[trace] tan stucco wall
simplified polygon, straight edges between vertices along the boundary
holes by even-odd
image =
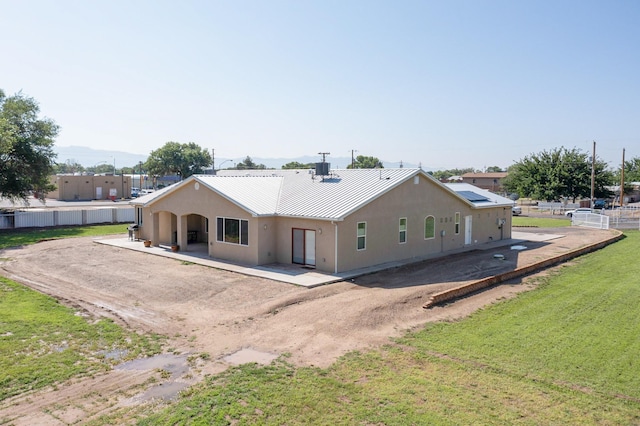
[[[117,194],[115,198],[130,198],[131,194],[130,177],[126,176],[98,175],[85,176],[67,175],[50,176],[50,182],[55,185],[57,189],[47,194],[47,197],[59,200],[69,201],[78,200],[109,199],[110,190],[115,189]],[[101,197],[97,197],[97,187],[101,188]]]
[[[316,242],[315,265],[318,270],[328,272],[340,272],[399,260],[424,259],[439,253],[465,247],[465,216],[472,215],[472,235],[471,246],[511,237],[511,207],[476,209],[427,177],[418,176],[418,184],[410,179],[349,216],[343,221],[334,222],[299,218],[273,217],[254,217],[243,209],[200,184],[200,188],[196,191],[194,182],[189,183],[144,208],[141,237],[154,240],[154,244],[171,244],[173,232],[183,228],[179,243],[182,251],[188,251],[185,234],[189,230],[199,230],[199,241],[208,242],[209,256],[245,264],[256,265],[274,263],[292,264],[292,232],[294,228],[314,230]],[[249,246],[216,241],[217,216],[247,220],[249,224]],[[367,222],[366,250],[357,251],[357,222]],[[435,238],[424,240],[424,221],[429,214],[435,217]],[[407,243],[399,244],[399,220],[402,216],[407,218]],[[455,212],[460,212],[459,234],[455,233]],[[205,235],[204,228],[205,218],[209,218],[209,234]],[[502,233],[497,222],[498,218],[506,221]],[[336,235],[338,250],[336,254]]]
[[[172,232],[178,232],[178,218],[185,218],[185,229],[178,236],[180,251],[188,251],[187,236],[187,231],[194,230],[199,230],[200,240],[204,242],[208,239],[204,235],[204,219],[209,218],[208,250],[210,256],[225,259],[239,263],[258,264],[261,251],[258,243],[262,224],[258,218],[253,218],[249,213],[200,184],[199,189],[195,189],[195,181],[177,189],[167,196],[160,199],[145,208],[143,228],[140,235],[147,239],[152,239],[153,223],[147,223],[148,219],[156,216],[150,216],[149,212],[157,213],[162,212],[159,216],[160,220],[160,235],[159,244],[171,244]],[[230,244],[216,241],[216,217],[222,217],[249,220],[249,245]],[[173,216],[172,222],[167,221],[169,216]],[[269,251],[268,246],[264,252],[265,256]],[[166,226],[170,226],[171,232],[167,231]]]
[[[292,262],[292,241],[293,229],[315,230],[316,250],[315,257],[316,269],[323,271],[330,272],[334,272],[334,257],[333,253],[334,249],[334,226],[328,221],[299,218],[277,218],[277,262],[287,264]]]
[[[418,185],[412,180],[405,182],[395,189],[377,199],[339,223],[338,256],[338,264],[339,272],[392,261],[426,258],[435,254],[465,247],[465,216],[473,215],[472,229],[473,233],[472,244],[478,244],[500,239],[500,230],[496,221],[497,216],[510,217],[510,210],[501,207],[487,210],[474,210],[470,205],[455,197],[445,189],[423,176],[419,176]],[[357,222],[367,222],[366,250],[357,250]],[[429,214],[435,217],[435,239],[424,239],[424,221]],[[402,217],[407,217],[407,243],[399,243],[399,222]],[[455,212],[460,212],[460,221],[459,234],[455,233]],[[501,236],[508,239],[507,231],[510,227],[510,222]],[[440,234],[444,229],[445,235]]]

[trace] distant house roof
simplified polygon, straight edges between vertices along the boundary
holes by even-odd
[[[299,217],[329,220],[342,220],[350,214],[414,176],[420,175],[430,180],[436,185],[443,185],[421,169],[398,168],[396,169],[348,169],[332,170],[329,176],[318,176],[311,170],[232,170],[220,171],[217,176],[207,175],[194,175],[180,183],[133,200],[132,204],[145,206],[192,181],[197,181],[255,216],[272,216]],[[512,206],[511,200],[491,194],[472,185],[462,184],[444,184],[444,188],[451,191],[452,195],[459,197],[462,201],[479,208],[500,204]],[[482,196],[473,201],[458,191],[468,191]],[[467,185],[462,189],[453,189],[451,185]]]
[[[506,172],[494,172],[490,173],[466,173],[462,175],[462,178],[479,178],[496,179],[500,179],[504,178],[509,174]]]

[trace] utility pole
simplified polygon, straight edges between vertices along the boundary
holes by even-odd
[[[353,150],[352,148],[351,153],[351,168],[354,169],[355,167],[354,152],[358,152],[357,150]]]
[[[215,175],[215,149],[212,149],[212,174]]]
[[[596,148],[596,143],[597,142],[593,141],[592,165],[591,176],[591,183],[590,204],[590,208],[593,209],[594,201],[594,197],[595,175],[595,170]]]
[[[625,180],[624,178],[625,158],[625,150],[623,147],[622,158],[621,176],[620,195],[620,208],[624,207],[623,206],[624,194],[624,184]]]

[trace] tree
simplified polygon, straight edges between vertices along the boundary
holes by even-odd
[[[161,176],[174,173],[178,175],[183,179],[194,174],[199,174],[203,173],[205,167],[211,165],[212,159],[208,150],[203,148],[192,142],[182,144],[177,142],[170,141],[160,148],[151,152],[144,166],[150,176]]]
[[[282,169],[314,169],[316,164],[312,163],[301,163],[294,161],[286,164],[282,166]]]
[[[487,167],[485,171],[486,173],[490,173],[503,172],[503,170],[501,167],[497,166],[489,166],[491,167]]]
[[[80,173],[85,171],[84,167],[74,159],[69,159],[64,163],[56,163],[54,167],[54,172],[57,174],[67,174]]]
[[[513,165],[503,183],[506,190],[521,196],[548,201],[558,200],[565,197],[572,199],[574,203],[577,198],[591,198],[591,160],[588,154],[575,148],[571,150],[561,147],[548,151],[544,151],[538,154],[531,154]],[[610,194],[606,187],[611,181],[612,176],[605,163],[596,158],[595,167],[595,175],[594,194],[596,198],[606,197]]]
[[[379,168],[383,168],[383,164],[378,158],[370,156],[364,156],[360,155],[356,157],[353,165],[347,165],[347,169],[355,168],[356,169],[366,169]]]
[[[236,164],[236,169],[241,170],[265,169],[267,167],[263,164],[258,164],[254,163],[250,156],[247,156],[243,161]]]
[[[47,192],[54,190],[55,186],[50,183],[49,178],[54,170],[54,162],[56,155],[53,151],[54,139],[58,135],[59,127],[50,119],[46,118],[38,119],[39,107],[36,101],[19,93],[11,97],[6,97],[4,92],[0,89],[0,197],[16,201],[21,200],[26,201],[29,195],[33,190],[42,200]]]
[[[454,169],[435,171],[431,173],[436,179],[441,180],[446,180],[453,176],[461,176],[466,173],[473,173],[475,169],[471,168],[464,168],[462,169]]]
[[[625,160],[624,173],[625,182],[640,182],[640,157],[635,157],[630,160]],[[620,170],[619,169],[614,172],[613,183],[615,185],[619,185],[621,180]]]

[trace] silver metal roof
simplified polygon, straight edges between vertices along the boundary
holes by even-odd
[[[463,195],[470,192],[486,198],[486,200],[473,199],[468,201],[478,208],[486,207],[505,206],[511,206],[514,204],[513,200],[496,194],[467,183],[445,183],[444,185],[464,198],[469,199]]]
[[[396,186],[417,175],[430,179],[436,185],[442,184],[420,169],[399,168],[397,169],[346,169],[332,170],[328,176],[318,176],[311,170],[229,170],[221,171],[216,175],[195,175],[180,183],[132,201],[133,204],[146,205],[174,190],[195,180],[256,216],[275,215],[279,216],[311,218],[329,220],[342,220],[353,212],[379,197]],[[484,207],[500,205],[513,205],[512,201],[466,183],[444,184],[452,195],[475,207]],[[457,192],[469,191],[486,196],[487,201],[469,201]]]

